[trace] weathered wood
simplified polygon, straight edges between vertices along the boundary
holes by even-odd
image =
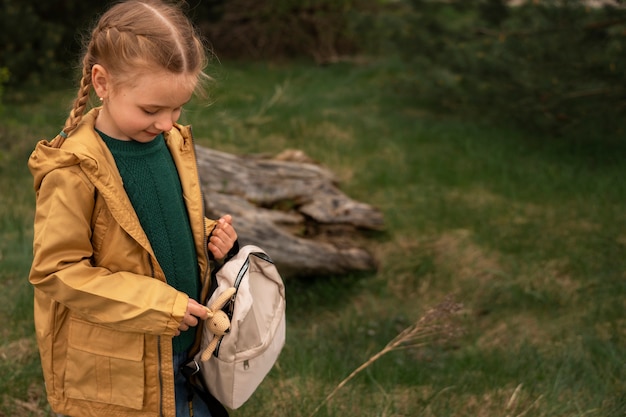
[[[382,230],[384,226],[383,216],[378,210],[366,204],[352,200],[338,189],[332,173],[309,160],[305,155],[298,151],[284,153],[276,158],[253,156],[240,156],[196,146],[202,188],[209,217],[217,218],[227,213],[232,214],[241,244],[254,244],[264,248],[273,259],[283,276],[335,274],[344,274],[351,271],[364,271],[376,269],[376,262],[371,253],[362,247],[364,243],[363,230]]]

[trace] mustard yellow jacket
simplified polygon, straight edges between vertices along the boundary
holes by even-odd
[[[34,256],[29,278],[34,287],[34,319],[48,399],[55,412],[71,416],[175,416],[173,373],[172,339],[186,311],[188,296],[168,285],[124,188],[112,156],[94,129],[98,108],[85,115],[81,124],[61,148],[53,148],[48,141],[39,141],[29,160],[36,193],[36,212],[34,222]],[[164,136],[179,173],[195,243],[205,296],[209,288],[210,267],[207,249],[207,234],[216,224],[204,217],[203,203],[190,128],[177,125]]]

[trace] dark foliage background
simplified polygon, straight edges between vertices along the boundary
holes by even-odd
[[[619,140],[625,134],[622,124],[626,103],[625,85],[626,9],[618,3],[603,7],[590,7],[582,0],[530,1],[518,7],[511,7],[503,0],[189,0],[185,7],[219,58],[256,60],[309,59],[320,65],[330,64],[349,57],[366,55],[398,71],[394,88],[418,106],[425,106],[436,111],[498,123],[515,124],[524,129],[556,135],[605,136],[605,140]],[[0,78],[9,90],[48,85],[73,75],[80,53],[81,35],[86,34],[96,18],[111,2],[94,3],[82,1],[38,2],[30,0],[0,0],[3,11],[0,18],[0,67],[8,70],[9,77]]]
[[[624,136],[622,124],[626,102],[626,53],[626,9],[620,6],[590,7],[582,1],[533,1],[519,7],[506,7],[501,0],[435,2],[424,0],[412,0],[410,5],[400,9],[391,36],[410,69],[407,82],[416,96],[446,112],[459,113],[504,123],[514,123],[523,128],[559,135]]]
[[[66,0],[59,2],[27,1],[16,0],[0,0],[2,13],[0,15],[0,42],[3,46],[0,52],[0,67],[6,67],[10,72],[9,86],[21,86],[27,83],[38,85],[67,74],[77,62],[80,48],[79,32],[87,30],[96,14],[100,12],[103,5],[93,2]]]
[[[350,30],[351,20],[355,11],[374,7],[378,0],[318,0],[314,1],[284,0],[275,1],[265,0],[190,0],[183,5],[189,16],[196,22],[211,48],[221,58],[267,59],[309,57],[320,63],[332,62],[340,54],[359,52],[354,38]],[[78,62],[83,37],[88,36],[90,29],[100,14],[114,2],[89,2],[74,0],[65,0],[57,2],[38,2],[30,0],[0,0],[3,11],[0,18],[0,41],[3,47],[0,53],[0,67],[6,67],[10,72],[9,86],[19,86],[29,83],[41,84],[68,75]]]

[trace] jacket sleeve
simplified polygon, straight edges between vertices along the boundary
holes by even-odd
[[[210,236],[212,233],[217,223],[217,221],[205,217],[205,236]]]
[[[151,277],[129,272],[111,272],[105,268],[92,266],[93,255],[91,219],[94,206],[94,188],[77,167],[53,170],[43,180],[37,193],[37,203],[34,226],[34,256],[29,279],[36,289],[43,292],[55,301],[64,305],[86,320],[105,325],[124,331],[173,336],[186,311],[188,296],[159,280]]]

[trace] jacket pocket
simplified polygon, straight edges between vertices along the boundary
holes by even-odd
[[[142,334],[121,332],[76,319],[71,319],[68,338],[67,363],[65,378],[65,391],[68,398],[86,400],[122,406],[138,410],[142,408],[144,393],[144,366],[143,362],[144,348],[144,338]]]

